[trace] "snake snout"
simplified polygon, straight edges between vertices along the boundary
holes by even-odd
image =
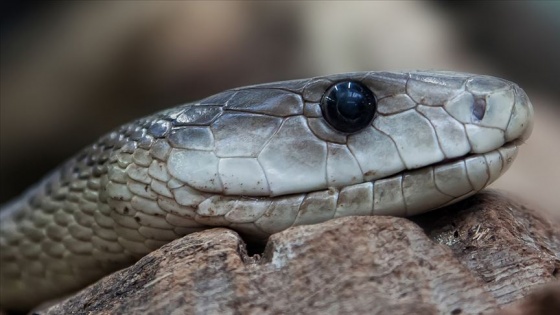
[[[515,96],[515,102],[511,112],[510,119],[506,129],[506,140],[507,142],[515,140],[522,142],[526,141],[532,133],[533,127],[533,107],[525,91],[516,85],[514,85],[513,89]]]
[[[531,134],[533,110],[530,102],[524,91],[512,82],[489,76],[476,76],[469,79],[466,83],[465,90],[459,93],[444,104],[446,111],[457,120],[464,123],[471,148],[471,153],[485,153],[498,148],[511,141],[523,141]]]

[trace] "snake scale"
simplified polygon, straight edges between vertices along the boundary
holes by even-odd
[[[4,309],[27,310],[44,301],[74,291],[134,262],[144,255],[181,236],[212,227],[228,227],[249,238],[260,240],[292,226],[317,223],[341,216],[360,215],[411,216],[456,202],[478,192],[504,173],[517,155],[518,147],[531,133],[533,109],[524,91],[514,83],[488,76],[442,71],[410,72],[359,72],[250,86],[226,91],[193,103],[181,105],[129,123],[109,133],[70,159],[16,199],[5,205],[0,213],[0,306]]]

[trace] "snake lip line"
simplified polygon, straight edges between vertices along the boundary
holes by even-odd
[[[525,142],[519,138],[514,140],[506,143],[500,147],[490,151],[483,153],[470,153],[463,156],[458,157],[454,158],[447,158],[439,162],[429,165],[414,169],[405,170],[401,172],[390,176],[396,176],[400,174],[404,174],[408,172],[419,170],[431,167],[435,167],[439,166],[453,163],[459,161],[463,161],[469,158],[473,157],[482,156],[494,152],[499,152],[500,149],[518,147]]]
[[[503,149],[518,149],[520,145],[524,143],[524,140],[520,139],[516,139],[506,143],[502,146],[484,153],[471,153],[455,158],[447,158],[439,162],[432,164],[412,169],[408,169],[386,176],[386,177],[368,181],[364,181],[365,184],[367,182],[372,183],[389,178],[404,177],[412,173],[443,166],[450,165],[456,162],[465,161],[470,158],[482,157],[489,154],[496,153],[500,154],[501,158],[505,158],[499,151]],[[231,198],[239,197],[248,200],[260,200],[269,198],[271,197],[267,197],[244,195],[227,195]],[[340,190],[345,187],[329,186],[326,190]],[[292,194],[280,195],[274,197],[286,197],[298,195],[299,193]],[[319,190],[313,190],[306,193],[309,194],[324,191],[324,188]],[[512,162],[510,159],[508,163]]]
[[[395,178],[399,177],[403,178],[412,173],[443,166],[450,165],[456,162],[465,161],[470,158],[475,158],[497,152],[503,160],[504,156],[498,152],[502,149],[512,148],[517,150],[524,141],[520,139],[516,139],[511,141],[496,149],[483,153],[471,153],[458,157],[445,159],[436,163],[412,169],[408,169],[386,176],[386,177],[368,181],[364,181],[363,183],[372,183],[389,178]],[[272,197],[268,196],[235,195],[228,195],[227,198],[241,198],[245,200],[264,200]],[[339,191],[345,187],[334,186],[330,186],[325,190],[334,190]],[[298,192],[293,194],[289,194],[274,196],[275,197],[287,197],[300,195]],[[319,190],[312,190],[307,192],[306,194],[311,194],[323,191],[326,189],[321,189]],[[196,209],[199,206],[192,206]],[[512,161],[508,161],[510,164]]]
[[[459,157],[453,158],[447,158],[439,162],[421,167],[413,169],[408,169],[392,175],[386,177],[395,177],[400,175],[403,176],[411,172],[417,171],[430,168],[434,168],[439,166],[448,165],[460,161],[464,161],[470,158],[472,158],[487,155],[495,152],[499,152],[500,149],[517,148],[525,142],[520,139],[515,139],[515,140],[508,142],[501,146],[493,150],[487,152],[481,153],[470,153]]]

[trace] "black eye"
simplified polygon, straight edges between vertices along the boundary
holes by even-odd
[[[331,126],[339,131],[347,133],[352,133],[360,130],[366,127],[373,119],[376,109],[376,102],[374,94],[364,85],[358,82],[352,81],[345,81],[334,84],[326,91],[321,100],[321,107],[324,118]]]

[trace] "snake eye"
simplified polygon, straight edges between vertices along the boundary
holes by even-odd
[[[366,127],[372,120],[376,111],[376,102],[374,94],[364,85],[358,82],[352,81],[339,82],[333,85],[326,91],[321,100],[321,107],[323,115],[328,124],[339,131],[347,133],[353,133]]]

